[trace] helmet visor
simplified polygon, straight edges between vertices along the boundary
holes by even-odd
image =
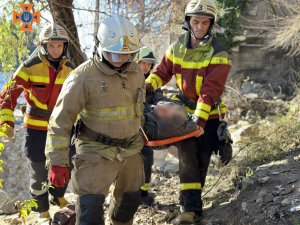
[[[107,61],[112,62],[119,62],[123,63],[128,62],[133,62],[135,58],[137,53],[125,54],[120,54],[114,53],[103,51],[102,52],[103,56]]]

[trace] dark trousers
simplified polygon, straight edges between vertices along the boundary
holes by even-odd
[[[24,152],[27,158],[28,166],[29,170],[30,184],[30,191],[31,197],[35,199],[37,204],[38,204],[38,208],[33,208],[33,211],[39,212],[43,212],[49,210],[48,192],[55,197],[63,197],[67,188],[67,185],[63,188],[52,185],[55,188],[47,188],[48,182],[48,171],[45,167],[46,158],[45,155],[45,150],[47,131],[43,131],[27,128],[26,127],[25,138],[25,143]],[[75,151],[70,151],[70,158],[75,155]],[[71,172],[73,166],[70,166],[69,171]],[[46,185],[46,188],[43,188],[43,186]]]
[[[149,188],[151,179],[152,168],[153,162],[154,164],[154,159],[153,155],[154,153],[152,148],[150,147],[146,147],[146,146],[142,149],[141,154],[143,155],[144,159],[144,167],[145,179],[145,183],[143,187],[142,185],[142,195],[145,194],[147,194],[143,192],[147,192]]]
[[[202,212],[202,203],[201,196],[205,181],[212,152],[213,152],[216,147],[217,134],[217,130],[219,125],[219,119],[214,119],[212,120],[208,120],[205,129],[204,128],[205,133],[201,136],[197,138],[195,137],[187,139],[177,143],[178,150],[179,156],[179,168],[180,166],[179,174],[180,178],[181,190],[179,199],[179,203],[182,207],[185,212],[193,211],[197,211]]]

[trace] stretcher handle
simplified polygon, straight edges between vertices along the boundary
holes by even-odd
[[[177,137],[173,137],[168,139],[160,140],[149,140],[148,143],[146,139],[143,135],[143,140],[145,145],[148,146],[155,146],[168,145],[168,144],[176,142],[193,137],[200,134],[201,131],[200,130],[196,130],[191,133],[187,135]]]

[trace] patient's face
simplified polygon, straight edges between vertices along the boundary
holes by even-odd
[[[159,120],[171,120],[177,118],[181,118],[179,119],[185,120],[186,119],[186,115],[184,109],[178,108],[180,107],[175,107],[171,105],[167,104],[162,104],[164,105],[159,105],[155,106],[154,111]]]

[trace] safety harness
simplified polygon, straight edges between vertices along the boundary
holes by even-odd
[[[123,139],[113,138],[108,136],[94,131],[89,128],[83,123],[82,119],[79,119],[76,124],[75,129],[75,137],[78,138],[78,134],[82,134],[87,137],[89,138],[89,140],[101,143],[106,145],[115,146],[120,146],[123,148],[128,148],[137,138],[141,136],[142,135],[138,134],[128,139]]]

